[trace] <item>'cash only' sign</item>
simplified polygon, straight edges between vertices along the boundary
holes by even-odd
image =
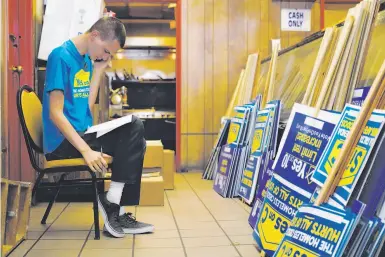
[[[285,9],[281,9],[281,30],[284,31],[310,31],[311,29],[311,10],[309,9],[287,9],[283,8]]]

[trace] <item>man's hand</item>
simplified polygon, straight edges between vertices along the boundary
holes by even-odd
[[[101,152],[94,151],[91,149],[87,150],[82,152],[81,153],[87,164],[93,172],[97,172],[96,171],[103,173],[103,174],[107,172],[108,166],[107,162],[105,161],[104,157],[110,157],[109,155],[103,154],[103,156]]]
[[[111,67],[111,58],[106,59],[108,60],[94,61],[94,67],[95,71],[102,72],[108,67]]]

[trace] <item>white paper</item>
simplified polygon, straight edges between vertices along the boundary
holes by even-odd
[[[68,28],[69,24],[67,19],[60,16],[58,17],[54,15],[45,15],[44,18],[44,26],[43,24],[41,39],[39,47],[38,58],[42,60],[47,60],[49,55],[53,49],[63,44],[67,40],[69,39],[68,34]]]
[[[100,124],[88,128],[85,134],[94,133],[96,132],[97,134],[96,136],[97,138],[121,126],[132,122],[132,115],[127,115],[120,118],[116,119]]]
[[[69,39],[85,32],[100,18],[102,17],[102,12],[104,4],[104,1],[98,0],[51,0],[46,4],[45,16],[43,22],[42,34],[39,47],[38,58],[42,60],[47,60],[49,55],[53,49],[59,46],[64,42]]]
[[[71,24],[69,30],[69,37],[71,38],[77,36],[86,32],[101,16],[100,12],[101,4],[101,0],[83,0],[81,1],[75,1],[74,6],[72,11],[72,15]]]

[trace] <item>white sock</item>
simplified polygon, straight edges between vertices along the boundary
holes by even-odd
[[[121,216],[125,214],[126,213],[125,210],[124,206],[120,206],[119,216]]]
[[[120,205],[120,202],[123,190],[125,183],[121,182],[119,182],[111,181],[109,189],[107,193],[107,199],[109,202],[114,203]]]

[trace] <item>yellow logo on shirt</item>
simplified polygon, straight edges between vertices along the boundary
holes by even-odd
[[[74,88],[73,90],[74,98],[86,98],[89,96],[90,76],[90,72],[87,72],[82,69],[75,74],[74,79],[74,84],[73,82]]]

